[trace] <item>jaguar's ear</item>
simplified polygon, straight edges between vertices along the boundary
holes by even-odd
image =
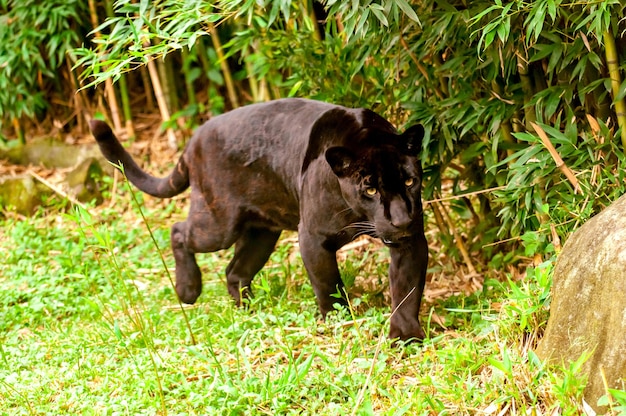
[[[350,175],[354,169],[355,155],[350,150],[344,147],[336,146],[337,147],[332,147],[326,150],[325,155],[327,161],[336,176],[341,178]]]
[[[405,148],[404,149],[406,153],[411,156],[418,156],[421,150],[423,137],[425,132],[423,127],[421,124],[417,124],[410,127],[401,135],[402,137]]]
[[[301,172],[305,172],[311,163],[325,153],[325,150],[335,145],[340,145],[346,142],[348,137],[358,133],[362,126],[356,119],[353,113],[344,108],[338,107],[329,110],[322,114],[317,120],[312,127],[305,156],[302,165]],[[343,166],[342,153],[339,151],[334,151],[329,152],[326,158],[331,167],[335,166],[339,167]],[[343,155],[347,155],[344,151]],[[336,174],[338,172],[333,169]]]

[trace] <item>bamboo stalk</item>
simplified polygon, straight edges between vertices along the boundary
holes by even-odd
[[[21,144],[25,144],[25,139],[24,130],[17,117],[12,117],[11,121],[16,134],[18,137],[18,139]]]
[[[214,25],[211,25],[209,29],[210,36],[219,61],[220,67],[222,71],[229,98],[231,105],[235,108],[239,107],[239,101],[235,89],[230,69],[226,60],[220,40],[216,29]]]
[[[125,125],[127,133],[128,138],[135,138],[135,132],[132,117],[132,111],[130,105],[130,101],[128,93],[128,89],[126,77],[122,75],[119,80],[120,92],[125,121]]]
[[[624,98],[618,99],[620,91],[621,79],[619,68],[619,57],[614,36],[607,30],[603,35],[605,46],[605,51],[611,83],[613,98],[617,119],[618,128],[621,128],[621,138],[623,150],[626,150],[626,102]]]
[[[179,97],[179,77],[175,75],[175,71],[173,65],[174,60],[177,56],[176,52],[166,56],[163,61],[165,66],[166,80],[169,91],[170,102],[171,102],[170,110],[175,113],[181,109]]]
[[[156,62],[156,66],[159,77],[161,87],[164,100],[167,107],[170,111],[174,111],[173,108],[171,99],[167,73],[166,72],[165,60],[165,56],[163,56]]]
[[[577,179],[573,172],[569,168],[564,162],[552,144],[544,130],[540,126],[535,123],[531,123],[532,127],[539,136],[541,138],[542,142],[547,149],[554,160],[558,169],[562,172],[574,187],[574,193],[582,193]]]
[[[201,65],[205,76],[210,72],[211,66],[208,59],[208,52],[203,40],[205,39],[201,36],[197,41],[194,47],[197,50]]]
[[[267,83],[267,80],[264,78],[260,80],[259,87],[259,96],[264,98],[262,99],[264,100],[269,100],[271,99],[270,94]]]
[[[561,250],[562,247],[560,238],[556,230],[556,227],[554,223],[550,223],[550,227],[552,239],[552,243],[556,253],[558,254]]]
[[[169,54],[158,61],[158,67],[164,95],[170,112],[174,113],[179,110],[179,104],[177,90],[176,80],[174,79],[172,67],[172,60],[167,58],[174,55]]]
[[[182,56],[182,69],[184,76],[185,86],[187,94],[187,99],[188,105],[195,106],[197,103],[193,81],[190,74],[191,59],[189,54],[188,49],[183,48],[181,56]]]
[[[119,131],[122,128],[119,111],[119,108],[115,91],[113,84],[110,78],[105,79],[105,95],[106,95],[111,113],[112,120],[115,130]],[[94,29],[98,27],[98,20],[96,6],[94,0],[88,0],[89,7],[90,13],[91,23]],[[96,30],[95,34],[94,34],[96,38],[100,38],[101,36],[100,32]]]
[[[170,112],[174,114],[180,110],[180,104],[178,94],[177,78],[174,75],[174,71],[172,65],[172,59],[167,59],[165,55],[159,62],[160,63],[159,68],[163,70],[160,74],[164,92]],[[176,117],[176,123],[183,132],[186,127],[184,117]],[[172,57],[171,53],[169,56]]]
[[[248,84],[250,89],[250,92],[252,96],[253,102],[259,102],[261,101],[259,88],[259,84],[256,78],[252,73],[252,66],[250,62],[246,60],[245,64],[246,68]]]
[[[448,85],[446,81],[447,77],[445,76],[440,76],[438,79],[439,83],[439,87],[442,93],[446,98],[450,96],[449,91]],[[443,62],[440,55],[436,53],[432,55],[432,57],[433,63],[438,67],[439,67],[443,66]]]
[[[319,41],[323,38],[319,28],[318,22],[318,18],[313,5],[313,0],[308,0],[307,2],[302,4],[303,9],[303,15],[306,20],[307,16],[311,21],[313,29],[313,36],[315,41]]]
[[[150,77],[148,72],[145,66],[141,66],[139,69],[144,91],[145,91],[146,105],[146,110],[151,113],[155,108],[154,98],[150,81]]]
[[[122,73],[119,80],[119,90],[122,103],[122,109],[124,117],[125,122],[125,126],[128,138],[134,138],[135,134],[134,127],[132,119],[132,113],[128,91],[128,85],[126,75]],[[105,9],[108,17],[114,17],[114,11],[111,0],[107,0],[105,3]]]
[[[437,207],[436,202],[443,200],[443,198],[439,198],[431,201],[424,202],[424,208],[428,205],[432,205],[433,215],[434,213],[435,222],[441,234],[449,234],[449,230],[447,228],[445,221],[442,216]]]
[[[599,124],[595,118],[588,113],[586,116],[591,129],[591,131],[596,142],[600,145],[604,144],[604,138],[601,134],[601,130]],[[597,177],[601,174],[602,164],[593,164],[590,182],[593,186],[594,184],[595,186]],[[600,149],[598,149],[595,154],[596,161],[604,160],[604,152]]]
[[[85,106],[85,102],[89,102],[83,98],[84,91],[79,88],[80,83],[74,71],[72,71],[72,64],[70,61],[70,56],[68,55],[66,59],[66,65],[68,72],[70,81],[75,92],[73,98],[73,106],[75,110],[74,113],[76,116],[76,120],[78,127],[80,131],[85,131],[85,126],[84,119],[87,113]]]
[[[509,144],[514,144],[515,142],[514,136],[512,134],[513,128],[510,119],[506,119],[501,122],[500,127],[500,131],[505,142]],[[503,98],[504,92],[500,83],[494,80],[492,83],[493,92],[497,97],[500,101],[508,102]],[[506,149],[507,155],[510,156],[514,153],[513,149]]]
[[[528,64],[524,58],[518,53],[517,56],[517,65],[524,97],[524,107],[525,123],[528,129],[529,125],[536,121],[535,109],[527,104],[531,101],[533,94],[533,90],[531,78],[530,79],[528,68]]]
[[[211,107],[211,94],[212,82],[208,75],[211,68],[208,58],[208,52],[206,47],[204,43],[204,38],[200,37],[197,42],[195,47],[197,51],[203,71],[204,75],[208,79],[207,92],[207,108],[210,109]]]
[[[146,56],[148,70],[161,116],[161,117],[164,122],[169,121],[171,117],[164,95],[156,66],[153,60],[148,53]],[[176,137],[172,129],[168,128],[167,130],[168,144],[171,149],[176,150],[177,148],[177,142]]]

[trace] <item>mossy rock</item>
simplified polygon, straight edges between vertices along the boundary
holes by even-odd
[[[13,148],[0,148],[0,159],[8,159],[12,164],[43,166],[51,169],[72,167],[76,166],[66,177],[67,187],[61,186],[80,202],[90,202],[95,200],[98,204],[102,203],[103,199],[100,189],[103,173],[112,174],[115,169],[103,158],[96,144],[71,145],[52,139],[37,139]],[[42,204],[51,193],[51,190],[29,175],[15,177],[0,178],[0,209],[15,211],[25,215],[30,215],[35,212],[37,207]]]
[[[48,189],[40,184],[29,175],[23,175],[23,176],[0,178],[0,206],[3,210],[9,210],[17,212],[23,215],[32,215],[42,203],[44,198],[49,195]]]

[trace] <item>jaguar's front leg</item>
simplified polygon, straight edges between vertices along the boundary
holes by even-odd
[[[321,236],[315,235],[305,230],[299,230],[299,243],[301,255],[316,297],[320,311],[324,318],[328,312],[334,310],[334,304],[347,305],[344,289],[344,285],[341,279],[336,257],[336,250],[330,250],[324,246],[325,239]]]
[[[404,341],[412,339],[423,340],[425,335],[418,318],[425,283],[428,264],[428,246],[424,235],[422,233],[399,246],[390,248],[391,260],[389,272],[391,297],[392,301],[392,313],[390,321],[390,338]]]

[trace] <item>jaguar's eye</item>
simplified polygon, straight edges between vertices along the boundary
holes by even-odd
[[[376,195],[378,191],[377,190],[376,188],[370,187],[371,188],[367,188],[365,191],[367,195],[372,196]]]
[[[405,183],[406,186],[409,187],[413,185],[415,183],[414,178],[407,178],[404,183]]]

